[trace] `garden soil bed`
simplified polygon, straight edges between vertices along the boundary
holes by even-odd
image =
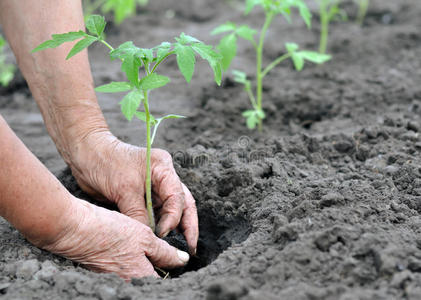
[[[176,71],[174,59],[164,67],[174,80],[161,91],[153,93],[152,111],[157,115],[167,112],[187,115],[189,119],[169,121],[161,129],[157,146],[172,152],[179,175],[192,192],[197,202],[201,229],[198,255],[186,269],[170,272],[171,279],[135,279],[128,283],[111,274],[97,274],[87,271],[71,262],[35,248],[4,220],[0,219],[0,299],[307,299],[419,299],[421,294],[421,59],[421,3],[417,0],[372,0],[372,5],[363,28],[349,22],[333,24],[330,45],[333,60],[322,66],[307,65],[304,71],[296,73],[289,61],[273,71],[264,85],[266,118],[263,133],[248,131],[240,112],[248,108],[246,95],[227,73],[221,89],[211,83],[211,72],[205,64],[199,63],[192,83],[188,88]],[[228,20],[240,22],[243,18],[236,1],[181,0],[175,1],[153,0],[149,7],[119,27],[110,24],[107,32],[112,45],[131,39],[138,45],[149,47],[169,39],[183,31],[212,44],[218,40],[207,33],[217,25]],[[8,89],[0,89],[0,112],[36,156],[77,195],[83,197],[44,129],[40,115],[21,76],[17,77]],[[280,18],[268,35],[266,61],[281,54],[284,42],[293,41],[308,49],[316,49],[318,24],[316,17],[311,32],[297,19],[289,25]],[[115,95],[99,95],[99,100],[112,131],[124,141],[142,145],[142,125],[132,126],[121,116]],[[89,50],[96,85],[123,78],[117,64],[109,66],[105,49],[98,45]],[[244,43],[233,66],[251,73],[254,67],[253,51]],[[249,20],[256,25],[262,23],[262,13],[254,13]],[[355,9],[350,3],[346,7],[350,21],[355,15]]]

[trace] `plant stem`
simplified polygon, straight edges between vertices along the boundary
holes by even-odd
[[[258,42],[256,57],[256,75],[257,85],[256,89],[257,106],[259,110],[262,110],[262,92],[263,88],[262,81],[263,78],[262,73],[262,66],[263,50],[264,42],[266,35],[268,29],[273,20],[274,16],[273,12],[267,12],[266,15],[265,22],[260,33],[259,44]],[[259,119],[258,129],[262,132],[262,119]]]
[[[146,127],[147,131],[146,135],[147,139],[146,165],[146,204],[148,215],[150,228],[155,232],[155,221],[151,195],[151,127],[149,107],[148,100],[148,95],[147,91],[144,91],[144,98],[143,100],[146,117]]]
[[[101,42],[108,47],[111,51],[115,49],[114,48],[104,40],[102,39],[100,39],[100,43]]]
[[[269,72],[280,63],[287,59],[291,57],[291,54],[289,53],[287,53],[281,56],[276,59],[264,69],[261,75],[263,80],[263,78],[267,75],[268,71]]]
[[[328,8],[328,4],[326,0],[321,0],[320,5],[320,11],[321,31],[320,40],[319,51],[320,53],[325,54],[327,50],[328,35],[329,25],[329,14],[327,10]]]
[[[359,3],[359,9],[357,17],[357,22],[359,25],[363,25],[364,20],[367,13],[369,4],[369,0],[360,0]]]

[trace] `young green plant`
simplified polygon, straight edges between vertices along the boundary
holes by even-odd
[[[5,39],[0,35],[0,85],[5,86],[7,86],[13,78],[16,67],[12,64],[7,64],[6,61],[6,57],[4,53],[4,49],[5,49],[7,43]]]
[[[238,71],[233,72],[235,81],[244,85],[245,90],[251,103],[252,109],[243,112],[248,129],[254,129],[257,127],[262,131],[262,122],[265,117],[265,113],[262,107],[263,89],[263,81],[266,75],[275,67],[282,62],[291,58],[295,67],[298,71],[302,70],[306,60],[319,64],[323,63],[330,59],[330,55],[321,54],[310,51],[301,51],[296,43],[286,43],[286,52],[274,60],[265,67],[263,67],[263,54],[265,38],[268,30],[277,15],[282,15],[290,22],[292,8],[297,8],[302,18],[308,27],[310,27],[311,21],[311,14],[303,1],[299,0],[246,0],[245,14],[248,15],[256,6],[260,6],[265,11],[265,20],[260,32],[246,25],[239,25],[229,22],[219,26],[212,31],[212,34],[219,34],[224,33],[225,35],[219,42],[218,48],[223,57],[222,62],[223,69],[227,70],[237,53],[237,41],[240,37],[252,43],[256,53],[256,88],[254,92],[252,84],[244,72]],[[257,40],[254,36],[258,34]]]
[[[148,4],[148,0],[83,0],[84,13],[86,18],[98,11],[100,11],[103,13],[113,12],[114,16],[114,20],[118,25],[122,22],[128,17],[134,15],[136,12],[137,5],[144,6]]]
[[[156,135],[158,127],[164,119],[182,118],[182,116],[172,114],[159,118],[154,117],[150,112],[149,105],[149,95],[150,91],[164,86],[170,82],[170,78],[157,73],[159,66],[169,57],[175,54],[179,70],[187,82],[191,81],[195,69],[196,55],[207,61],[213,70],[216,83],[220,86],[222,73],[221,62],[221,55],[214,51],[212,46],[207,45],[195,38],[183,33],[175,39],[175,43],[164,42],[157,46],[149,49],[136,47],[131,41],[123,43],[119,47],[114,48],[104,40],[104,31],[106,23],[103,17],[97,15],[93,15],[88,18],[86,24],[89,34],[83,31],[71,32],[60,34],[53,34],[51,39],[41,44],[32,51],[34,52],[50,48],[55,48],[66,42],[79,40],[70,51],[67,57],[69,59],[95,42],[101,42],[110,49],[109,55],[112,60],[117,59],[121,60],[121,68],[127,77],[127,81],[121,82],[113,82],[97,87],[95,91],[106,93],[128,92],[120,103],[122,112],[129,121],[136,117],[146,123],[146,136],[147,140],[146,151],[146,204],[151,228],[155,231],[155,221],[153,211],[151,193],[151,147]],[[143,70],[143,76],[140,75],[140,70]],[[143,103],[143,111],[139,110]]]
[[[346,19],[346,13],[339,7],[341,0],[318,0],[319,4],[320,24],[320,35],[319,52],[325,54],[327,51],[328,40],[329,32],[329,28],[330,22],[337,18],[342,19]]]
[[[358,9],[357,18],[357,22],[359,25],[363,25],[368,9],[369,8],[370,0],[356,0],[359,7]]]

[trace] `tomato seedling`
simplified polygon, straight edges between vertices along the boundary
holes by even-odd
[[[15,67],[13,64],[7,64],[6,61],[6,57],[4,53],[4,49],[5,49],[7,43],[5,39],[0,35],[0,84],[3,86],[7,86],[13,78],[14,77]]]
[[[359,7],[358,9],[357,18],[357,23],[361,25],[363,25],[365,18],[366,17],[370,2],[370,0],[356,0],[357,3]]]
[[[195,69],[196,55],[208,62],[214,73],[215,82],[220,85],[222,76],[221,57],[212,47],[191,36],[182,33],[176,38],[174,43],[164,42],[157,46],[149,49],[136,47],[131,41],[121,44],[118,48],[114,48],[104,40],[104,31],[106,24],[104,18],[98,15],[93,15],[88,18],[86,24],[89,34],[83,31],[71,32],[60,34],[53,34],[51,40],[46,41],[35,48],[32,52],[38,51],[50,48],[55,48],[66,42],[70,42],[80,39],[69,52],[67,60],[95,42],[101,42],[110,49],[109,55],[112,60],[117,59],[121,60],[121,68],[128,80],[124,82],[113,82],[97,87],[95,91],[106,93],[128,92],[120,103],[122,112],[129,122],[135,117],[145,122],[147,143],[146,148],[146,202],[151,229],[155,230],[155,223],[152,204],[151,191],[151,147],[156,135],[158,127],[163,120],[173,118],[184,118],[181,116],[172,114],[156,119],[149,111],[149,92],[153,90],[164,86],[170,82],[169,77],[157,74],[157,68],[169,57],[175,54],[178,67],[187,82],[191,81]],[[142,103],[145,111],[138,111]],[[145,75],[139,75],[142,68]]]
[[[257,30],[253,29],[247,25],[239,25],[229,22],[219,26],[212,31],[212,34],[219,34],[224,33],[225,35],[219,42],[218,48],[223,57],[222,64],[224,70],[228,69],[237,52],[237,39],[240,37],[252,43],[256,53],[256,89],[254,93],[251,83],[244,72],[238,71],[233,72],[235,81],[243,85],[251,103],[253,109],[243,112],[243,115],[246,119],[246,123],[249,129],[255,129],[257,125],[260,131],[262,128],[262,122],[265,117],[265,114],[262,108],[263,84],[263,80],[270,71],[279,64],[287,59],[291,58],[295,67],[298,71],[302,70],[306,60],[319,64],[323,63],[330,59],[330,55],[321,54],[311,51],[305,51],[299,50],[299,46],[294,43],[286,43],[286,53],[280,56],[263,68],[263,57],[264,43],[267,32],[274,19],[278,15],[283,15],[289,22],[292,7],[297,8],[302,18],[309,28],[311,24],[311,14],[303,1],[299,0],[246,0],[245,16],[247,15],[257,6],[262,7],[265,13],[265,21],[258,35],[257,42],[255,38]]]
[[[340,5],[341,0],[318,0],[319,4],[320,24],[321,28],[320,29],[320,35],[319,52],[323,54],[327,52],[329,29],[330,22],[337,18],[342,19],[342,20],[346,19],[346,14],[344,10],[340,9],[339,5]]]
[[[137,5],[144,6],[148,3],[148,0],[84,0],[83,2],[84,12],[85,16],[89,17],[89,16],[97,11],[101,11],[103,13],[113,12],[114,16],[114,20],[118,25],[122,22],[128,17],[134,15],[136,12]]]

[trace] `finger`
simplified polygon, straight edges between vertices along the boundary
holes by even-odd
[[[168,152],[160,150],[154,150],[152,170],[152,183],[154,191],[162,203],[162,206],[159,213],[160,219],[157,228],[158,235],[162,237],[167,235],[172,230],[178,226],[184,209],[184,197],[185,197],[181,181],[176,173],[172,163],[172,159]]]
[[[189,254],[174,247],[170,245],[162,239],[153,236],[149,249],[146,250],[145,253],[149,260],[154,266],[167,269],[173,269],[171,268],[181,267],[187,264],[190,258]]]
[[[195,201],[191,193],[187,187],[183,184],[182,184],[185,196],[185,205],[182,218],[181,220],[180,227],[186,239],[187,243],[189,247],[189,251],[192,255],[196,255],[197,245],[199,235],[198,216]]]
[[[138,195],[134,194],[135,195],[124,196],[126,197],[117,202],[117,205],[121,213],[138,221],[146,225],[149,225],[149,218],[148,218],[146,206],[144,198]]]

